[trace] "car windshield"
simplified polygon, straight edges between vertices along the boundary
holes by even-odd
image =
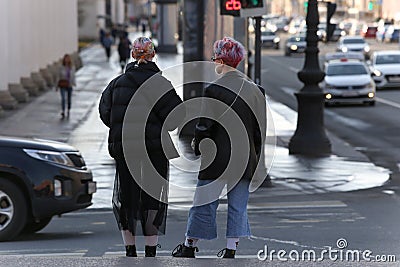
[[[362,39],[358,39],[359,38],[355,39],[345,39],[343,40],[343,44],[363,44],[366,42]]]
[[[368,74],[367,70],[366,70],[365,66],[358,64],[347,64],[345,65],[332,65],[327,67],[326,75],[329,76],[333,76],[352,75],[359,75]]]
[[[400,62],[400,55],[396,55],[390,54],[392,55],[379,55],[377,56],[375,64],[379,65],[380,64],[399,64]]]

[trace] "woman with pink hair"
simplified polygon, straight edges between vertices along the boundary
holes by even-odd
[[[222,76],[204,90],[202,109],[204,113],[200,118],[195,130],[194,146],[195,154],[201,156],[201,165],[193,205],[190,209],[184,243],[177,246],[172,253],[173,257],[195,258],[195,254],[198,250],[196,244],[201,239],[209,240],[217,238],[216,210],[219,204],[219,198],[223,188],[227,186],[227,198],[228,210],[226,234],[227,241],[226,248],[222,249],[217,255],[224,258],[234,258],[240,237],[247,237],[251,236],[247,213],[247,204],[249,196],[249,186],[257,166],[261,151],[265,126],[262,121],[257,120],[259,114],[265,114],[265,97],[258,87],[236,68],[246,55],[243,45],[231,38],[226,37],[221,40],[217,40],[213,45],[214,53],[212,59],[215,63],[215,71]],[[231,141],[231,136],[238,136],[236,130],[239,126],[234,119],[238,117],[247,134],[248,143],[241,140]],[[205,139],[211,139],[213,143],[204,141],[199,150],[199,143]],[[237,149],[238,143],[245,143],[244,149]],[[220,104],[207,100],[208,98],[216,100]],[[207,114],[214,114],[212,120]],[[240,134],[244,140],[247,137]],[[231,148],[235,146],[235,151]],[[248,150],[248,155],[244,152]],[[235,162],[230,162],[233,158]]]
[[[167,131],[177,128],[180,122],[185,116],[185,109],[178,112],[182,118],[177,118],[173,121],[165,122],[170,112],[182,105],[182,101],[175,91],[171,83],[161,75],[160,70],[153,60],[155,53],[154,43],[148,37],[139,37],[132,44],[132,55],[134,62],[128,64],[124,73],[112,80],[102,94],[99,108],[101,121],[109,128],[108,149],[111,156],[116,160],[116,176],[112,203],[115,216],[122,235],[127,257],[137,257],[136,244],[136,236],[143,235],[145,240],[145,257],[155,257],[158,244],[158,235],[165,234],[167,211],[167,205],[165,199],[151,194],[142,187],[144,182],[156,181],[159,176],[163,179],[168,180],[169,159],[173,158],[164,151],[160,137]],[[147,101],[135,101],[135,108],[140,111],[136,114],[132,114],[127,111],[133,96]],[[158,85],[151,91],[138,89],[149,80]],[[167,192],[164,183],[152,182],[154,189],[158,192]],[[130,118],[129,126],[124,125],[129,129],[129,134],[122,139],[124,124],[126,117]],[[151,94],[161,95],[157,103],[152,103],[148,100],[156,97]],[[146,150],[142,154],[141,145],[144,141]],[[133,145],[128,148],[123,146],[123,142]],[[130,150],[128,154],[124,153],[124,149]],[[128,163],[132,163],[132,167],[128,169]],[[145,125],[145,134],[141,130]],[[150,113],[146,113],[148,109]]]

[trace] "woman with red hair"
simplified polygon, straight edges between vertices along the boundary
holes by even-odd
[[[128,64],[124,73],[113,80],[104,91],[101,98],[99,108],[101,121],[109,128],[108,149],[111,156],[116,160],[116,178],[114,186],[113,203],[113,209],[123,240],[126,250],[126,257],[137,257],[136,244],[136,236],[143,235],[145,240],[145,257],[155,257],[158,244],[158,235],[165,234],[167,211],[167,203],[164,194],[154,195],[142,188],[145,183],[153,185],[156,192],[169,192],[165,184],[156,180],[159,176],[163,179],[168,180],[169,161],[170,157],[165,151],[160,138],[166,131],[175,129],[185,116],[185,110],[181,109],[179,113],[182,118],[178,118],[174,121],[165,122],[171,111],[182,105],[182,101],[175,91],[171,83],[161,75],[160,70],[153,60],[155,56],[155,50],[153,42],[147,37],[139,37],[132,44],[132,55],[134,62]],[[128,112],[131,101],[139,98],[144,101],[134,101],[135,108],[141,112],[134,114]],[[142,90],[149,83],[155,85],[151,90]],[[128,134],[122,139],[124,125]],[[145,144],[146,151],[142,154],[141,143]],[[156,103],[151,103],[149,99],[155,99],[160,96]],[[133,144],[128,148],[122,144]],[[145,125],[145,135],[143,130]]]
[[[195,129],[194,147],[196,155],[201,155],[201,165],[193,205],[189,212],[185,242],[177,246],[172,253],[173,257],[195,258],[196,247],[197,241],[201,239],[209,240],[217,238],[216,211],[218,207],[220,195],[226,184],[228,210],[226,234],[227,241],[226,248],[222,249],[217,255],[224,258],[234,258],[240,237],[247,237],[251,236],[247,213],[247,204],[249,196],[249,185],[257,167],[262,146],[265,126],[258,116],[266,112],[264,95],[257,86],[242,73],[235,69],[247,54],[242,44],[231,38],[226,37],[221,40],[217,40],[213,45],[214,53],[212,59],[215,63],[215,71],[222,76],[204,90],[202,106],[203,113]],[[246,131],[237,131],[241,126]],[[214,114],[211,119],[209,114]],[[205,140],[211,140],[213,144]],[[200,144],[204,139],[204,143]]]

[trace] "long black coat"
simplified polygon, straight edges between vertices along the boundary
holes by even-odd
[[[214,180],[220,177],[230,180],[248,179],[250,180],[255,172],[265,138],[266,122],[266,106],[263,90],[253,83],[249,81],[238,71],[233,71],[225,74],[214,83],[208,86],[204,91],[204,97],[220,101],[219,103],[215,103],[208,101],[203,101],[202,110],[202,116],[196,126],[195,133],[195,153],[200,155],[199,144],[203,139],[210,138],[216,147],[216,152],[211,143],[206,142],[201,152],[201,169],[199,173],[198,179],[203,180]],[[214,120],[204,117],[204,113],[213,116]],[[228,172],[226,172],[230,160],[232,161]],[[240,131],[241,126],[246,131]],[[237,114],[238,118],[233,114]]]
[[[168,141],[170,137],[167,131],[175,129],[185,116],[185,110],[181,100],[168,80],[161,76],[159,68],[152,62],[139,64],[133,63],[128,64],[126,72],[113,80],[104,91],[101,98],[99,108],[101,120],[110,128],[108,142],[109,153],[116,161],[116,178],[114,186],[113,208],[120,230],[129,230],[135,235],[139,235],[135,226],[137,221],[141,221],[143,235],[155,235],[165,232],[167,209],[166,201],[168,194],[168,185],[157,179],[161,176],[161,180],[168,179],[168,158],[172,158],[175,151],[172,142],[163,149],[161,142],[161,137]],[[172,120],[165,120],[178,105]],[[145,159],[150,158],[150,162]]]

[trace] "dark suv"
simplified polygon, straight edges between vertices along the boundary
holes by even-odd
[[[43,229],[51,220],[52,216],[65,213],[90,206],[93,194],[96,190],[96,184],[93,180],[91,171],[87,168],[85,162],[79,152],[75,148],[62,143],[44,140],[36,140],[5,137],[0,137],[0,241],[12,239],[22,233],[32,233]]]

